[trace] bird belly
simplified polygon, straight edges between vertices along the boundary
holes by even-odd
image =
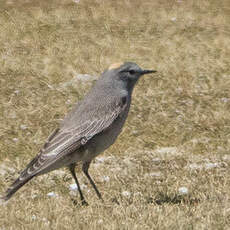
[[[116,140],[119,134],[121,133],[122,129],[123,126],[126,119],[126,116],[121,116],[116,119],[112,125],[102,132],[94,136],[85,146],[85,152],[82,160],[85,161],[90,161],[98,155],[104,151],[112,145]]]

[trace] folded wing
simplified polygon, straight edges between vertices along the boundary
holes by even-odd
[[[58,161],[62,158],[71,153],[75,151],[81,146],[86,144],[93,137],[109,127],[117,118],[124,109],[126,105],[121,101],[120,101],[102,117],[96,117],[87,120],[83,123],[75,127],[69,128],[65,129],[65,126],[61,129],[56,129],[50,136],[38,155],[30,162],[26,168],[21,174],[19,178],[22,180],[29,176],[33,176],[52,166]]]

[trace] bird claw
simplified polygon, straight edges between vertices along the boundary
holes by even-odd
[[[80,205],[83,206],[88,206],[89,205],[85,200],[81,200]],[[77,200],[72,199],[74,205],[79,205],[79,201]]]
[[[84,200],[81,201],[82,206],[89,206],[89,204]]]

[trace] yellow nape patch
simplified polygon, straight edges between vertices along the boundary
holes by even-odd
[[[115,63],[109,66],[108,70],[109,68],[109,70],[118,68],[125,63],[119,62],[119,63]]]

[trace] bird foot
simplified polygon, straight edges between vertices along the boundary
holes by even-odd
[[[85,200],[81,200],[79,204],[79,201],[78,200],[72,199],[74,205],[76,206],[80,204],[82,206],[88,206],[89,205]]]

